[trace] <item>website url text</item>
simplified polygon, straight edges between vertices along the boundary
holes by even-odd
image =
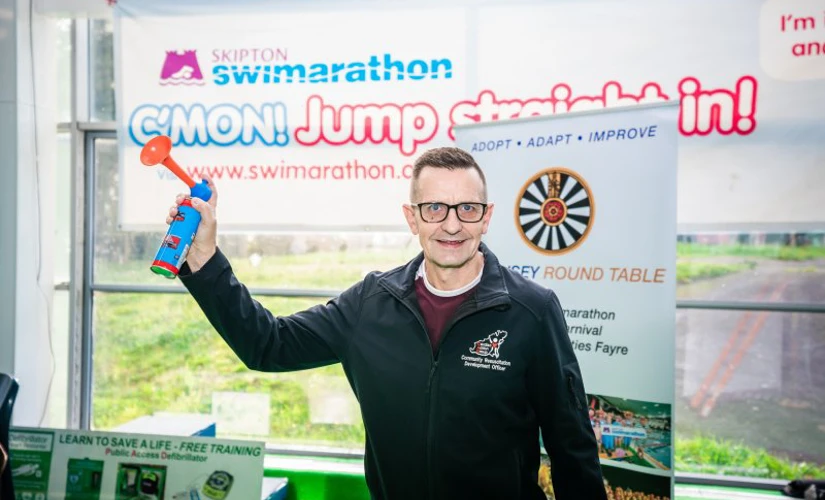
[[[226,164],[210,165],[182,165],[183,169],[194,179],[199,179],[207,176],[215,180],[225,179],[254,181],[271,180],[393,180],[407,180],[411,178],[413,168],[411,164],[400,166],[393,164],[364,164],[355,159],[342,164],[304,165],[288,164],[283,161],[279,164],[270,164],[230,165]],[[159,177],[164,180],[173,180],[177,178],[168,169],[160,168],[156,170]]]

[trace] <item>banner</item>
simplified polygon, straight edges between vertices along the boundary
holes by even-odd
[[[43,500],[64,499],[69,500],[180,499],[216,499],[224,500],[261,498],[263,474],[264,444],[255,442],[217,440],[213,438],[183,437],[41,429],[13,428],[10,433],[10,466],[14,483],[16,500]]]
[[[99,18],[108,19],[112,17],[112,8],[116,0],[32,0],[35,12],[52,17],[57,17],[70,18],[74,17]]]
[[[494,204],[492,221],[485,240],[504,266],[556,292],[561,302],[573,348],[581,365],[593,429],[597,438],[608,489],[673,499],[673,438],[672,425],[674,400],[676,252],[677,103],[670,103],[456,127],[456,145],[471,152],[484,171],[488,186],[488,201]],[[545,459],[543,477],[552,477],[552,465]],[[546,479],[541,483],[551,499],[551,484]]]
[[[825,218],[815,186],[825,184],[825,169],[821,169],[825,131],[820,125],[825,108],[825,77],[822,60],[825,24],[819,0],[783,0],[675,3],[632,0],[621,2],[477,2],[454,0],[424,4],[341,2],[264,2],[259,0],[175,2],[119,0],[115,6],[115,44],[120,173],[120,224],[126,229],[165,230],[164,217],[176,194],[187,189],[163,167],[145,167],[139,161],[140,150],[149,138],[162,133],[173,138],[172,156],[195,179],[208,173],[220,187],[222,229],[309,231],[407,230],[398,205],[407,201],[412,162],[424,149],[453,143],[456,125],[644,103],[679,101],[679,115],[673,129],[684,138],[680,150],[678,222],[683,230],[822,228]]]

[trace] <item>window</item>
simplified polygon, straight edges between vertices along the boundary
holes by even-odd
[[[113,429],[138,417],[160,413],[193,413],[215,418],[219,435],[265,439],[279,446],[361,449],[365,438],[359,411],[339,364],[305,373],[268,374],[247,370],[209,324],[192,298],[180,293],[181,288],[150,272],[148,268],[165,232],[164,213],[158,214],[158,232],[124,232],[117,227],[118,186],[117,143],[113,136],[101,136],[93,139],[94,177],[94,288],[102,290],[113,284],[169,287],[169,293],[114,293],[100,290],[94,294],[94,376],[92,422],[94,429]],[[389,269],[418,253],[412,237],[394,235],[369,235],[275,236],[243,234],[220,236],[219,246],[229,257],[238,276],[251,288],[272,288],[342,290],[374,268]],[[291,314],[329,298],[258,297],[275,314]]]
[[[680,237],[677,248],[679,259],[677,266],[677,275],[679,280],[678,299],[717,301],[823,304],[825,297],[819,285],[823,270],[821,260],[825,255],[825,232],[809,233],[757,233],[685,235]]]
[[[89,67],[90,76],[89,81],[90,85],[89,94],[89,114],[92,121],[115,121],[115,99],[113,42],[113,26],[110,20],[95,19],[89,22],[89,52],[90,56]]]
[[[681,309],[677,315],[676,471],[785,479],[806,476],[825,477],[825,413],[823,409],[825,398],[825,314],[748,311]],[[783,287],[782,282],[773,285],[775,290]]]
[[[679,237],[677,272],[679,279],[677,297],[705,308],[680,309],[677,313],[676,471],[775,478],[810,476],[825,477],[825,372],[822,364],[825,353],[825,315],[821,312],[825,303],[825,287],[821,285],[825,269],[823,233],[745,233],[685,235]],[[759,311],[764,307],[819,310],[820,313]],[[726,302],[740,303],[744,309],[724,309]]]

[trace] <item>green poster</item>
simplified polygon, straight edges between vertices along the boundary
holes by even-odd
[[[12,475],[14,479],[15,493],[16,500],[46,500],[49,488],[50,471],[54,441],[54,433],[49,431],[11,431],[10,436],[10,459]]]
[[[264,443],[197,437],[115,433],[87,431],[23,428],[13,428],[10,434],[13,477],[17,500],[170,500],[174,499],[229,500],[246,500],[260,497],[265,449]]]

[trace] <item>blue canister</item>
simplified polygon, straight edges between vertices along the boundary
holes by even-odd
[[[192,197],[199,198],[204,201],[208,201],[212,196],[212,191],[204,178],[199,184],[195,184],[190,188],[191,196],[186,197],[178,207],[178,214],[169,226],[168,230],[149,269],[154,273],[174,280],[180,271],[180,267],[189,252],[201,221],[201,214],[192,207]]]
[[[191,198],[187,197],[178,207],[178,214],[170,225],[150,268],[155,273],[173,279],[178,275],[180,268],[191,246],[201,218],[199,212],[191,206]]]
[[[201,217],[198,211],[191,206],[191,198],[196,197],[206,202],[211,198],[212,192],[205,179],[190,188],[191,196],[184,199],[178,207],[178,214],[170,225],[150,268],[152,272],[173,280],[179,274],[180,268],[190,249],[199,225]]]

